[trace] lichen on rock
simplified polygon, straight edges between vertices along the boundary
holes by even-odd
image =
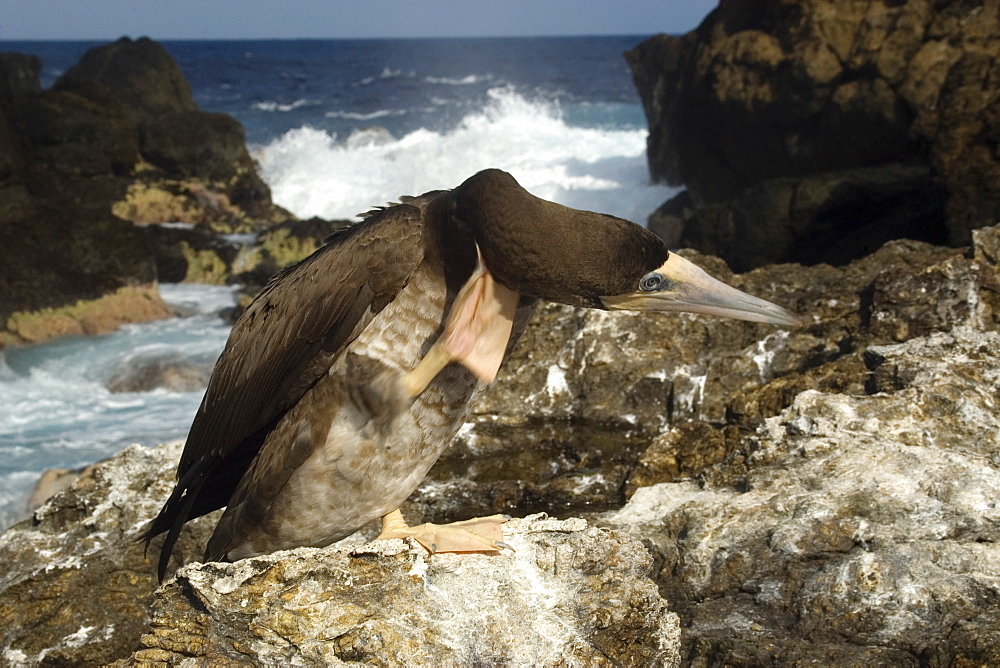
[[[211,663],[302,664],[342,665],[353,661],[381,665],[481,664],[572,664],[679,665],[676,649],[679,636],[677,621],[646,576],[652,563],[639,542],[614,532],[589,527],[582,520],[560,521],[534,516],[508,523],[505,539],[513,548],[492,559],[476,555],[428,555],[420,548],[395,539],[356,547],[304,548],[228,564],[187,565],[157,595],[151,629],[128,663],[177,662],[190,657]]]
[[[626,54],[649,122],[648,155],[651,177],[687,187],[687,191],[651,217],[651,225],[677,244],[721,256],[738,272],[773,262],[846,263],[867,254],[890,239],[907,238],[958,246],[970,243],[972,230],[1000,221],[1000,164],[994,142],[1000,127],[1000,88],[986,83],[998,79],[1000,17],[994,7],[975,2],[938,3],[928,0],[889,2],[809,0],[721,1],[699,28],[683,36],[654,35]]]
[[[94,335],[107,333],[128,322],[143,322],[168,317],[172,312],[162,300],[155,285],[147,287],[123,287],[114,292],[92,300],[81,300],[62,308],[44,308],[36,311],[16,312],[10,315],[0,333],[0,347],[5,344],[35,343],[59,336],[76,335]]]

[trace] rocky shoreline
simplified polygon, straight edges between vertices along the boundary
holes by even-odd
[[[301,221],[272,203],[268,186],[262,181],[246,148],[243,127],[229,116],[198,110],[186,79],[165,49],[149,39],[124,39],[91,49],[48,90],[40,89],[38,58],[24,54],[0,53],[0,295],[0,346],[38,342],[66,334],[104,334],[127,322],[139,322],[171,316],[156,289],[157,282],[240,282],[253,293],[278,269],[308,255],[331,232],[346,222]],[[227,243],[219,234],[255,233],[251,243]]]
[[[230,564],[197,563],[215,516],[190,523],[181,534],[168,582],[157,587],[154,561],[134,539],[168,494],[181,443],[127,450],[92,467],[0,538],[0,624],[4,664],[144,665],[192,660],[207,663],[608,663],[630,665],[992,665],[1000,661],[1000,260],[997,153],[997,87],[972,84],[997,80],[997,16],[979,4],[848,2],[831,14],[828,2],[723,2],[698,30],[682,38],[655,37],[628,55],[649,115],[652,175],[683,180],[689,189],[650,222],[666,237],[698,245],[684,253],[721,279],[805,315],[808,324],[794,331],[686,315],[655,318],[544,304],[471,420],[402,511],[409,522],[456,520],[496,512],[510,513],[513,555],[426,555],[403,543],[365,544],[373,528],[326,550],[300,549]],[[332,222],[252,223],[229,208],[240,197],[231,192],[191,229],[150,227],[158,254],[124,282],[148,286],[149,265],[183,279],[259,281],[325,236]],[[143,195],[169,218],[199,198],[159,159],[156,179],[140,180],[129,170],[116,185],[118,212],[137,211]],[[274,239],[273,249],[253,260],[215,238],[219,226]]]
[[[1000,226],[975,231],[968,250],[898,240],[847,267],[775,265],[737,276],[719,272],[740,287],[792,306],[812,319],[803,329],[788,331],[692,316],[652,318],[545,305],[475,416],[402,511],[410,522],[454,520],[497,511],[523,517],[544,508],[564,520],[527,539],[528,564],[540,564],[547,582],[587,580],[605,600],[629,600],[624,609],[598,602],[579,611],[562,646],[518,646],[495,636],[482,656],[458,637],[481,634],[481,598],[495,586],[508,593],[525,586],[483,579],[479,568],[522,574],[527,566],[468,554],[430,563],[429,577],[415,548],[356,545],[375,534],[370,527],[346,546],[293,551],[234,565],[196,564],[215,517],[193,522],[178,542],[177,578],[157,590],[154,560],[133,540],[170,491],[180,442],[149,450],[136,446],[97,466],[0,537],[0,618],[7,660],[139,664],[193,657],[210,661],[335,660],[395,664],[409,648],[423,647],[428,661],[514,661],[525,652],[585,663],[600,654],[620,663],[761,665],[775,663],[934,665],[990,664],[999,658],[1000,540],[999,375]],[[374,608],[343,582],[373,582],[376,572],[432,593],[440,577],[457,578],[480,594],[454,594],[448,611],[468,617],[448,632],[396,605]],[[496,628],[519,628],[525,604],[557,612],[580,605],[533,591],[488,604]],[[575,540],[574,555],[619,553],[624,572],[575,561],[564,571],[538,555],[564,550],[554,536]],[[443,634],[445,647],[420,638],[418,630]],[[600,634],[633,639],[612,649]],[[680,637],[667,632],[673,613],[679,617]]]

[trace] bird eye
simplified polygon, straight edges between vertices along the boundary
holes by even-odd
[[[640,282],[639,286],[642,291],[651,292],[659,289],[664,282],[664,278],[660,275],[656,273],[650,273],[643,277]]]

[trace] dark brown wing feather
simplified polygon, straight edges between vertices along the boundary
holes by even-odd
[[[276,275],[237,322],[214,371],[205,396],[192,425],[179,465],[177,487],[144,536],[145,540],[170,529],[161,557],[161,576],[180,527],[188,520],[224,506],[267,435],[280,418],[328,369],[333,360],[400,291],[423,258],[421,207],[405,204],[386,209],[364,220],[300,263]]]

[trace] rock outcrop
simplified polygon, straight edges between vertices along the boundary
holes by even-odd
[[[176,663],[191,657],[212,664],[335,664],[360,661],[380,665],[452,663],[612,663],[624,665],[678,665],[679,623],[649,577],[654,563],[641,542],[617,532],[588,526],[584,520],[560,521],[537,516],[509,522],[506,541],[514,548],[495,559],[478,555],[427,555],[421,548],[398,541],[317,549],[303,548],[229,564],[189,564],[157,591],[154,561],[158,540],[148,558],[134,537],[169,492],[180,442],[149,450],[135,445],[107,461],[88,468],[72,486],[53,497],[28,520],[0,535],[0,592],[0,639],[5,664],[90,664],[147,665],[151,662]],[[178,552],[181,559],[193,561],[218,515],[191,523],[183,532]]]
[[[685,622],[685,659],[704,665],[767,665],[790,662],[823,665],[994,665],[1000,658],[1000,512],[996,500],[1000,484],[1000,372],[997,365],[1000,335],[960,326],[950,331],[866,350],[872,395],[838,395],[809,390],[798,394],[791,406],[740,442],[736,456],[704,473],[699,482],[666,483],[638,489],[625,509],[604,516],[609,526],[624,527],[651,545],[659,565],[661,589]]]
[[[123,116],[72,95],[42,92],[38,83],[39,59],[10,53],[0,58],[0,86],[10,95],[0,95],[0,295],[0,342],[34,340],[23,332],[25,319],[32,320],[32,331],[43,338],[51,335],[35,316],[43,309],[54,308],[59,323],[53,328],[58,335],[74,328],[68,321],[78,321],[79,332],[89,328],[68,308],[125,290],[147,293],[147,303],[137,310],[128,309],[120,299],[113,309],[96,309],[102,312],[116,312],[127,321],[166,316],[167,310],[153,290],[155,270],[144,234],[132,225],[111,215],[110,208],[118,173],[129,168],[139,158],[136,143]]]
[[[110,460],[88,468],[70,487],[54,496],[29,519],[0,535],[0,616],[3,664],[12,665],[62,664],[103,665],[127,656],[136,648],[141,634],[148,628],[156,579],[151,559],[144,557],[144,546],[134,540],[137,532],[149,518],[172,485],[172,472],[181,449],[180,442],[153,450],[134,445]],[[196,558],[211,532],[211,525],[199,520],[183,531],[179,553],[189,560]]]
[[[479,570],[500,562],[473,556],[427,561],[408,548],[298,550],[230,565],[195,564],[215,520],[211,515],[186,527],[169,571],[190,564],[157,592],[152,561],[134,539],[170,492],[179,443],[151,450],[134,447],[92,468],[0,539],[0,616],[5,662],[168,662],[192,656],[209,662],[355,660],[391,664],[418,646],[429,661],[520,660],[528,654],[589,663],[602,655],[627,664],[669,659],[668,628],[651,622],[665,604],[681,618],[681,661],[693,665],[782,663],[930,665],[992,664],[1000,661],[998,518],[992,500],[1000,491],[998,397],[1000,393],[1000,226],[975,230],[971,248],[955,249],[901,239],[846,267],[778,265],[732,276],[717,258],[696,257],[721,278],[808,315],[810,323],[796,331],[690,316],[613,314],[544,305],[477,412],[402,511],[409,522],[456,520],[500,511],[520,517],[543,509],[561,517],[583,516],[596,526],[514,524],[517,566],[491,580]],[[527,583],[563,588],[566,603],[553,603],[550,620],[572,630],[563,644],[520,646],[501,633],[489,637],[487,657],[464,641],[495,618],[500,629],[527,614],[503,596]],[[400,606],[339,597],[348,578],[382,596],[387,582],[420,598],[434,615],[410,619]],[[465,592],[488,581],[497,593],[494,618],[474,608],[459,624],[436,591]],[[594,612],[617,598],[640,612],[623,616]],[[663,599],[652,596],[644,579],[649,565]],[[649,562],[620,531],[642,541],[653,557]],[[354,543],[374,534],[367,526]],[[327,612],[342,610],[332,626]]]
[[[119,109],[129,121],[129,127],[146,168],[135,171],[129,196],[138,223],[171,222],[179,219],[156,220],[156,209],[144,209],[142,193],[136,191],[137,185],[173,195],[177,203],[202,220],[184,218],[184,222],[217,224],[224,231],[233,231],[233,227],[259,226],[261,221],[275,222],[290,216],[272,206],[269,189],[258,175],[245,143],[245,134],[239,122],[226,115],[198,110],[190,86],[174,60],[162,46],[147,38],[134,39],[122,38],[116,42],[91,49],[55,82],[52,91],[72,93],[100,105]]]
[[[584,520],[558,521],[538,515],[507,523],[505,540],[513,547],[494,559],[480,555],[427,555],[423,549],[396,539],[357,547],[296,550],[230,564],[191,565],[157,592],[150,632],[142,637],[142,647],[123,665],[145,665],[151,662],[176,663],[190,657],[213,664],[250,663],[258,665],[341,665],[358,662],[375,665],[553,664],[678,665],[679,625],[648,576],[653,562],[639,540],[625,538],[618,532],[589,528]]]
[[[197,110],[190,87],[170,55],[154,41],[125,39],[90,50],[47,91],[40,90],[38,58],[20,54],[0,54],[0,295],[0,344],[35,341],[67,333],[102,333],[126,322],[164,317],[170,313],[156,293],[157,272],[149,237],[135,223],[174,221],[177,216],[228,231],[250,229],[291,218],[271,203],[269,190],[258,176],[246,148],[242,127],[229,117]]]
[[[697,474],[732,455],[743,435],[790,405],[798,393],[808,390],[865,395],[869,372],[864,354],[870,346],[896,343],[965,325],[985,329],[996,328],[1000,287],[997,278],[997,227],[976,232],[975,252],[903,240],[890,243],[871,256],[844,267],[779,265],[734,276],[717,258],[684,253],[723,280],[807,315],[812,321],[800,330],[781,330],[769,326],[684,315],[659,316],[634,313],[610,313],[543,303],[495,385],[477,406],[477,413],[431,472],[429,486],[410,500],[437,522],[485,511],[518,514],[540,511],[579,513],[619,506],[635,487]]]
[[[767,0],[760,2],[723,1],[696,30],[678,39],[660,34],[626,53],[649,120],[648,160],[653,178],[687,186],[686,195],[667,204],[651,221],[670,241],[721,256],[738,272],[772,262],[846,262],[867,254],[889,239],[904,237],[938,243],[969,244],[972,230],[1000,221],[1000,159],[994,149],[1000,126],[1000,15],[994,2],[885,2],[881,0]]]

